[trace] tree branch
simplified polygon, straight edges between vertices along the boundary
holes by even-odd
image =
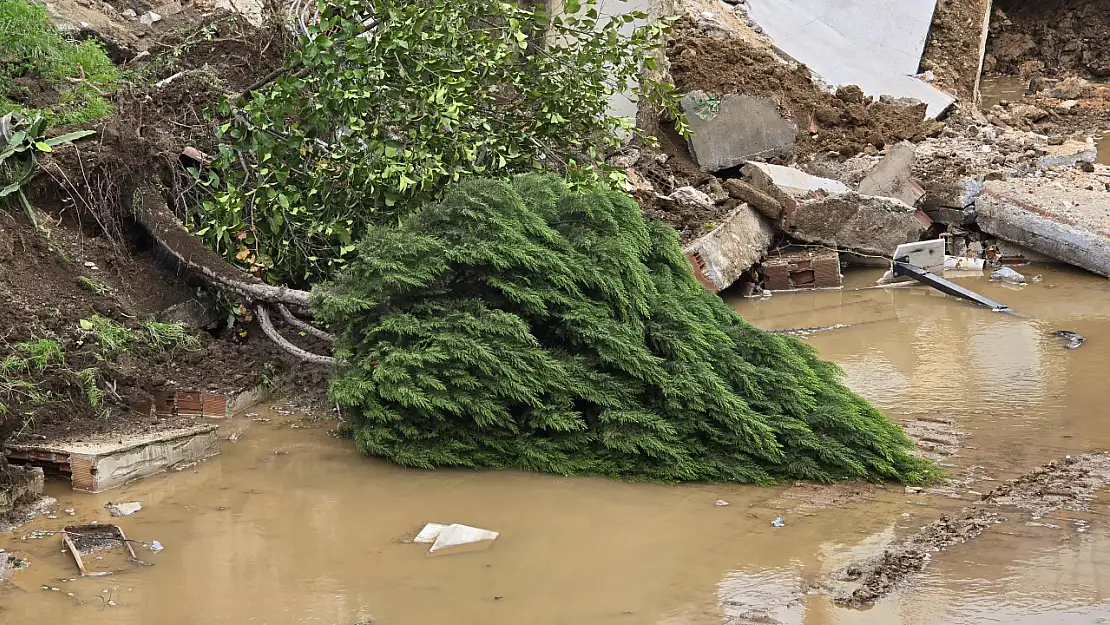
[[[141,190],[141,203],[134,207],[136,218],[165,250],[180,263],[220,290],[229,291],[251,302],[279,303],[309,309],[309,292],[285,287],[269,285],[251,275],[237,269],[224,260],[220,255],[204,246],[200,239],[188,233],[168,207],[158,191],[150,186],[144,186]]]
[[[334,343],[336,339],[335,336],[308,323],[298,318],[283,304],[277,304],[276,307],[282,316],[286,323],[299,329],[312,336],[330,343]]]
[[[325,365],[336,365],[339,361],[333,357],[318,355],[299,348],[280,335],[272,323],[265,305],[257,304],[254,309],[262,330],[274,343],[287,352],[305,361]]]

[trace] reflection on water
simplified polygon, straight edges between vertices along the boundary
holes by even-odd
[[[267,413],[269,424],[239,418],[225,425],[246,432],[217,459],[180,473],[152,478],[103,495],[79,495],[56,483],[48,487],[63,508],[76,507],[77,517],[43,518],[14,534],[0,536],[0,548],[26,552],[32,565],[0,592],[0,623],[111,625],[353,624],[434,625],[600,624],[673,625],[744,623],[761,617],[792,625],[1040,623],[1091,623],[1110,614],[1110,543],[1098,501],[1085,534],[1069,518],[1050,519],[1062,528],[1027,527],[1020,519],[937,556],[916,585],[863,612],[842,610],[809,585],[848,562],[879,552],[891,542],[967,502],[941,496],[908,498],[900,488],[856,487],[865,494],[840,508],[794,509],[778,500],[785,488],[704,485],[666,486],[519,473],[406,470],[359,456],[348,442],[327,437],[328,425]],[[877,272],[849,273],[847,291],[791,294],[734,302],[739,311],[762,328],[786,328],[852,324],[847,328],[813,335],[809,341],[844,368],[849,384],[897,419],[925,412],[951,417],[971,437],[954,462],[956,471],[974,465],[993,478],[1008,478],[1057,456],[1110,446],[1110,419],[1105,419],[1107,362],[1110,358],[1110,290],[1105,280],[1065,269],[1037,268],[1046,280],[1013,292],[974,277],[960,283],[1013,307],[1018,315],[996,313],[922,289],[851,290],[872,283]],[[104,502],[142,501],[140,513],[119,521],[131,538],[162,541],[166,551],[142,554],[154,567],[125,569],[113,577],[72,581],[74,566],[55,539],[20,541],[31,529],[55,530],[68,523],[109,520]],[[497,530],[502,535],[488,551],[435,558],[406,540],[428,521],[465,523]],[[1074,329],[1090,339],[1082,348],[1068,351],[1050,331]],[[769,525],[781,513],[786,527]]]

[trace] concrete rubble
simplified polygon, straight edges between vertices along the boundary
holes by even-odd
[[[718,292],[727,288],[737,281],[743,273],[760,261],[769,249],[775,234],[771,224],[748,204],[741,204],[714,230],[684,248],[684,252],[692,264],[696,276],[703,285],[712,292]]]
[[[913,178],[912,171],[915,155],[915,149],[912,143],[903,142],[890,149],[878,164],[859,184],[858,192],[865,195],[875,195],[891,197],[900,200],[909,206],[916,206],[919,200],[925,195],[925,191]]]
[[[689,139],[690,152],[697,164],[706,171],[717,171],[739,165],[756,158],[765,159],[788,154],[794,145],[797,128],[793,123],[783,118],[776,104],[769,99],[737,95],[720,96],[700,91],[693,91],[684,96],[681,106],[688,119],[693,135]]]
[[[810,243],[816,243],[865,255],[886,256],[901,243],[919,240],[930,224],[927,216],[897,199],[875,196],[867,196],[851,192],[804,201],[790,218],[786,232],[796,239]]]

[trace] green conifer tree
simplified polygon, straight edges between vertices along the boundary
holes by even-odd
[[[819,359],[814,349],[800,341],[756,329],[696,282],[672,229],[644,218],[635,202],[624,194],[599,187],[571,190],[555,176],[531,174],[508,181],[475,178],[456,185],[441,202],[426,205],[395,228],[374,228],[360,245],[358,259],[313,297],[317,315],[340,331],[336,354],[346,363],[332,385],[332,396],[353,415],[353,437],[362,452],[411,467],[511,467],[562,474],[592,474],[661,481],[728,481],[765,483],[790,477],[826,481],[853,478],[920,482],[936,471],[931,463],[908,454],[912,444],[898,426],[844,386],[837,366]]]

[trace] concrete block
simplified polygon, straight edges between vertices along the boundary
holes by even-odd
[[[880,162],[860,183],[858,190],[861,194],[896,198],[911,206],[916,206],[918,201],[925,195],[925,190],[913,179],[912,170],[915,154],[914,145],[908,142],[902,142],[890,149]]]
[[[977,223],[984,232],[1056,259],[1088,270],[1100,275],[1110,277],[1110,227],[1105,216],[1110,213],[1110,200],[1104,190],[1069,189],[1063,192],[1045,188],[1043,181],[1013,180],[987,182],[977,201]]]
[[[892,63],[886,54],[879,53],[871,44],[857,45],[858,37],[848,38],[807,9],[797,0],[749,0],[749,15],[774,41],[775,47],[782,53],[805,65],[818,77],[833,88],[846,85],[857,85],[868,95],[878,98],[884,95],[913,98],[927,104],[927,117],[936,118],[944,113],[957,101],[954,97],[920,80],[906,74],[897,62]],[[880,2],[882,10],[875,10],[872,19],[879,19],[876,15],[891,15],[891,8],[904,3]],[[887,26],[888,31],[877,36],[884,40],[898,37],[902,32],[899,25]],[[840,6],[859,4],[864,0],[839,0],[835,5]]]
[[[919,212],[898,199],[847,193],[801,202],[787,223],[786,232],[796,239],[810,243],[816,243],[863,254],[889,256],[900,244],[919,241],[927,227],[920,219]]]
[[[745,165],[741,171],[745,181],[754,188],[772,197],[782,208],[783,217],[787,219],[797,208],[799,202],[803,199],[817,195],[849,193],[850,189],[841,182],[811,175],[794,168],[754,162]]]
[[[792,150],[797,132],[797,126],[782,117],[775,103],[771,99],[737,95],[718,96],[699,91],[687,93],[680,105],[687,116],[693,136],[689,140],[690,151],[697,164],[706,171],[717,171],[739,165],[755,158],[768,158],[786,155]]]
[[[774,230],[768,221],[747,204],[741,204],[717,228],[686,246],[684,252],[693,265],[695,274],[705,287],[714,293],[729,287],[746,271],[761,260],[768,250],[774,237]]]
[[[739,179],[727,179],[723,185],[728,192],[730,197],[741,200],[747,203],[760,213],[775,223],[783,217],[783,207],[781,203],[769,194],[762,191]]]
[[[8,512],[17,505],[41,497],[44,486],[44,470],[39,467],[25,467],[13,465],[8,468],[11,472],[6,484],[0,487],[0,513]]]

